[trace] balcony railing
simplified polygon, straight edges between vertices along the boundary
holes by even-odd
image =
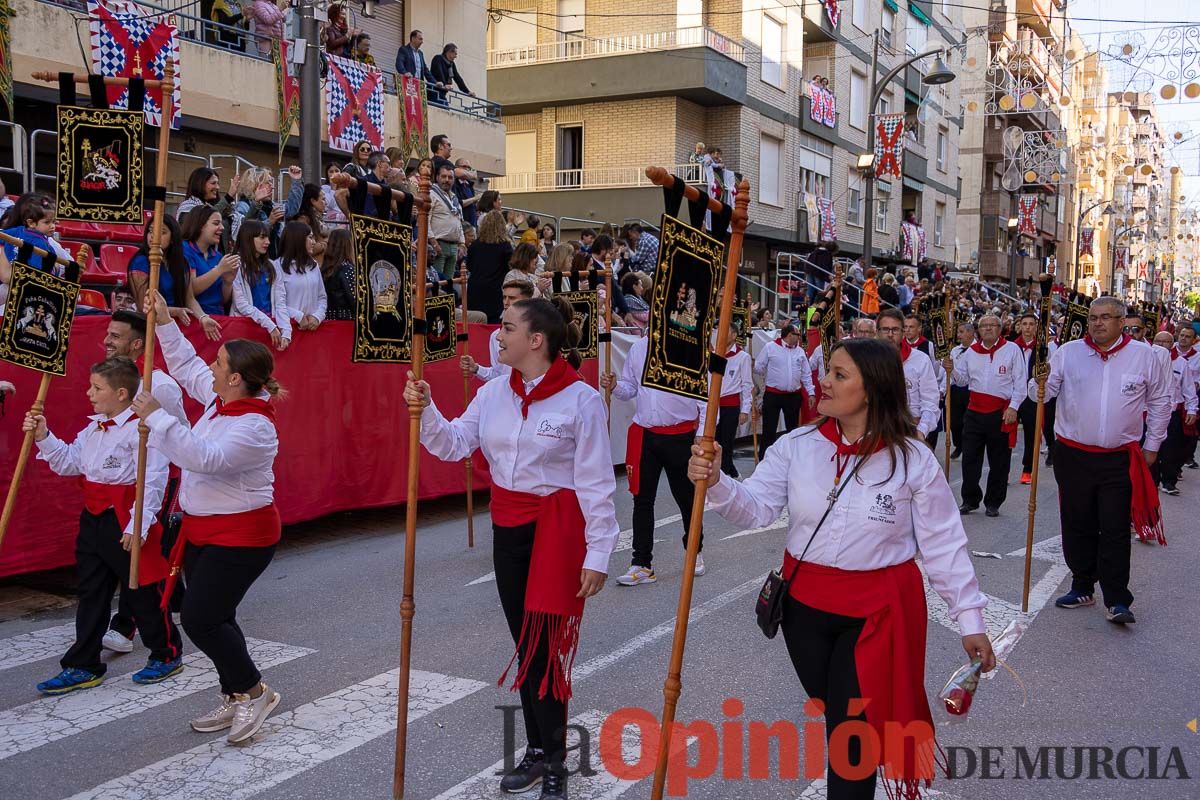
[[[488,68],[502,68],[667,50],[700,47],[712,49],[734,60],[744,63],[745,53],[742,45],[708,28],[700,27],[688,27],[656,32],[632,34],[597,38],[567,35],[560,41],[503,50],[488,51]]]
[[[505,193],[563,190],[627,188],[647,187],[655,185],[645,176],[645,165],[624,165],[607,167],[557,170],[537,172],[515,173],[491,179],[488,187]],[[702,164],[688,163],[670,167],[670,172],[682,178],[689,183],[701,183],[702,177]]]
[[[258,52],[257,39],[247,23],[240,26],[229,26],[187,13],[183,10],[196,7],[194,0],[165,0],[166,5],[158,5],[141,0],[137,3],[152,13],[172,16],[182,40],[227,52],[234,56],[270,62],[270,55]],[[473,98],[451,90],[441,102],[430,102],[431,106],[498,122],[501,116],[501,105],[479,98]],[[37,0],[46,4],[86,13],[86,3],[82,0]],[[395,75],[384,67],[385,92],[396,95]]]

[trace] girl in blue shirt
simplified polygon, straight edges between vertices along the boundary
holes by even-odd
[[[49,252],[55,252],[49,240],[56,228],[56,218],[54,204],[46,195],[36,194],[22,197],[7,216],[7,220],[12,226],[7,228],[2,232]],[[18,246],[5,241],[0,256],[0,283],[7,284],[11,282],[12,262],[17,258]],[[29,259],[28,266],[42,270],[42,257],[34,252]],[[56,274],[63,275],[63,266],[56,266]]]
[[[163,258],[159,271],[158,291],[167,302],[171,317],[185,326],[189,325],[193,316],[199,319],[208,338],[214,341],[220,340],[220,325],[203,311],[193,293],[191,282],[191,271],[185,256],[180,225],[170,214],[163,216],[162,246]],[[143,307],[148,288],[150,267],[149,263],[150,243],[154,221],[149,221],[145,227],[142,245],[129,263],[127,272],[128,280],[138,308]]]
[[[184,254],[191,271],[191,282],[194,295],[204,313],[209,314],[223,315],[232,298],[232,282],[238,266],[238,258],[233,255],[222,255],[220,244],[224,227],[220,212],[214,208],[206,205],[194,208],[184,216],[181,226]]]

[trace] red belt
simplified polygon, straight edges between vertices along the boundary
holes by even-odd
[[[185,547],[188,542],[197,545],[215,545],[237,547],[267,547],[277,543],[281,535],[281,521],[276,507],[273,503],[266,506],[243,512],[202,516],[184,514],[181,528],[170,554],[170,569],[163,592],[162,607],[167,608],[183,562]]]
[[[493,483],[489,508],[493,522],[504,527],[513,527],[535,522],[542,504],[542,498],[535,494],[505,489],[498,484]]]
[[[718,407],[725,408],[740,408],[741,402],[740,393],[735,393],[721,396]]]
[[[636,423],[631,423],[627,432],[626,463],[629,490],[633,495],[637,496],[640,486],[640,462],[644,433],[647,431],[661,435],[678,435],[695,432],[699,424],[695,421],[688,421],[673,425],[646,428]]]
[[[967,409],[979,413],[993,413],[1002,411],[1009,406],[1009,400],[1004,398],[980,392],[970,391]]]
[[[136,484],[105,484],[82,479],[85,509],[96,517],[112,507],[122,533],[131,521],[131,510],[136,498]],[[155,518],[158,509],[145,508],[143,513],[149,516],[154,521],[140,550],[139,571],[139,584],[148,585],[164,580],[168,574],[168,564],[162,554],[161,539],[162,528]]]
[[[1116,448],[1107,448],[1080,443],[1057,434],[1056,441],[1074,449],[1091,453],[1114,453],[1127,452],[1129,460],[1129,476],[1131,484],[1131,520],[1141,541],[1148,541],[1153,537],[1159,544],[1166,545],[1161,509],[1157,487],[1145,459],[1141,446],[1134,440]]]
[[[805,395],[805,391],[803,387],[795,390],[784,390],[769,386],[765,386],[765,392],[767,393],[779,395],[798,395],[803,396]]]

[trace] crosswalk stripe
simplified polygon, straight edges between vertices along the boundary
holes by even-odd
[[[395,730],[399,670],[391,670],[347,687],[269,719],[249,744],[229,746],[222,735],[191,749],[72,796],[69,800],[155,800],[184,797],[193,800],[241,800],[255,795]],[[479,681],[412,669],[410,676],[409,723],[488,686]]]
[[[0,640],[0,671],[51,658],[60,658],[75,640],[75,623],[70,623],[50,627]]]
[[[202,654],[194,653],[184,657],[185,669],[178,674],[158,684],[146,685],[133,684],[128,675],[113,675],[98,687],[52,697],[46,697],[0,712],[0,760],[25,752],[125,717],[133,716],[197,692],[218,687],[219,680],[210,660]],[[249,650],[261,670],[311,654],[314,650],[268,641],[248,639]]]

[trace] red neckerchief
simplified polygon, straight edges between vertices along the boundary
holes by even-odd
[[[919,349],[923,348],[927,343],[928,345],[928,340],[922,335],[920,335],[915,342],[909,343],[910,347],[914,349]],[[903,339],[907,342],[907,338]]]
[[[1106,361],[1127,345],[1133,339],[1127,334],[1122,334],[1121,338],[1116,345],[1106,351],[1097,346],[1089,333],[1084,338],[1085,343],[1099,355],[1102,361]]]
[[[275,409],[272,403],[268,400],[260,398],[242,398],[225,404],[219,396],[215,403],[215,410],[210,419],[220,416],[240,416],[250,414],[260,414],[267,418],[272,424],[276,425]]]
[[[902,361],[903,362],[907,361],[913,349],[911,345],[902,337],[899,349]]]
[[[1171,360],[1172,362],[1179,358],[1180,354],[1176,346],[1171,348],[1170,352]]]
[[[836,446],[836,456],[847,456],[867,453],[863,439],[848,444],[844,442],[839,422],[833,418],[826,418],[821,424],[818,429],[825,438]],[[870,452],[878,452],[884,448],[883,441],[878,441]]]
[[[509,386],[521,401],[521,410],[523,419],[527,419],[529,406],[533,403],[547,398],[559,392],[575,382],[582,380],[577,371],[571,368],[569,364],[562,358],[557,358],[552,364],[550,368],[533,390],[527,394],[525,388],[524,381],[519,372],[514,369],[510,374]]]
[[[1195,355],[1196,351],[1194,345],[1188,352],[1184,353],[1180,351],[1179,354],[1186,360],[1188,360]],[[1172,352],[1174,353],[1178,351],[1178,346],[1177,344],[1172,348]]]
[[[728,359],[732,357],[738,353],[740,349],[735,343],[730,350],[726,354],[725,358]]]
[[[988,348],[983,345],[981,340],[977,339],[969,348],[980,354],[985,354],[989,355],[989,360],[993,360],[995,352],[1008,342],[1003,336],[1000,336],[992,347]]]
[[[1013,341],[1021,348],[1022,351],[1027,352],[1033,348],[1036,344],[1036,341],[1027,343],[1022,335]]]

